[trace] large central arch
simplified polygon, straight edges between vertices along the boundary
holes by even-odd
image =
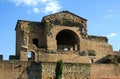
[[[56,35],[57,47],[58,50],[79,50],[80,46],[79,48],[79,42],[80,44],[79,38],[76,33],[71,30],[63,30],[57,33],[59,34]]]

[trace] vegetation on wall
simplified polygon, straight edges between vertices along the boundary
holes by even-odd
[[[62,60],[59,60],[57,63],[55,71],[55,75],[56,73],[55,79],[62,79],[62,76],[63,64]]]

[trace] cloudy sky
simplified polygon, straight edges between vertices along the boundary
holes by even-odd
[[[109,40],[109,44],[111,44],[112,45],[114,50],[119,50],[120,48],[120,9],[120,0],[0,0],[0,54],[2,54],[4,55],[4,59],[8,59],[9,55],[14,55],[15,53],[15,28],[17,20],[22,20],[39,21],[37,22],[41,21],[42,17],[50,14],[65,10],[67,10],[76,14],[89,20],[88,21],[87,27],[88,25],[88,34],[92,35],[103,36],[107,36]]]

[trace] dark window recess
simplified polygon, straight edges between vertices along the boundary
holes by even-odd
[[[84,23],[82,20],[81,23]]]
[[[77,35],[75,35],[77,34],[70,30],[63,30],[61,31],[56,35],[57,47],[58,50],[79,50],[79,39]]]
[[[39,43],[38,39],[33,39],[33,44],[37,46],[38,48],[38,41]]]

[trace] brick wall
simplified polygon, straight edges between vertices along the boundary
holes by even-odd
[[[89,78],[90,76],[90,65],[88,64],[84,64],[70,63],[64,63],[63,66],[63,76],[62,74],[63,79],[91,79]],[[45,79],[54,79],[55,75],[55,73],[56,63],[42,63],[42,78]]]
[[[56,63],[54,62],[36,62],[30,61],[32,62],[15,61],[0,61],[0,79],[35,79],[33,78],[38,79],[54,79],[55,75],[55,73]],[[63,66],[63,76],[62,74],[63,79],[120,79],[120,64],[89,64],[73,63],[64,63]]]
[[[120,64],[92,64],[91,67],[91,79],[120,79]]]
[[[21,61],[23,62],[19,61],[0,61],[0,79],[35,79],[33,78],[38,79],[42,78],[41,77],[41,63],[29,62],[25,62]]]

